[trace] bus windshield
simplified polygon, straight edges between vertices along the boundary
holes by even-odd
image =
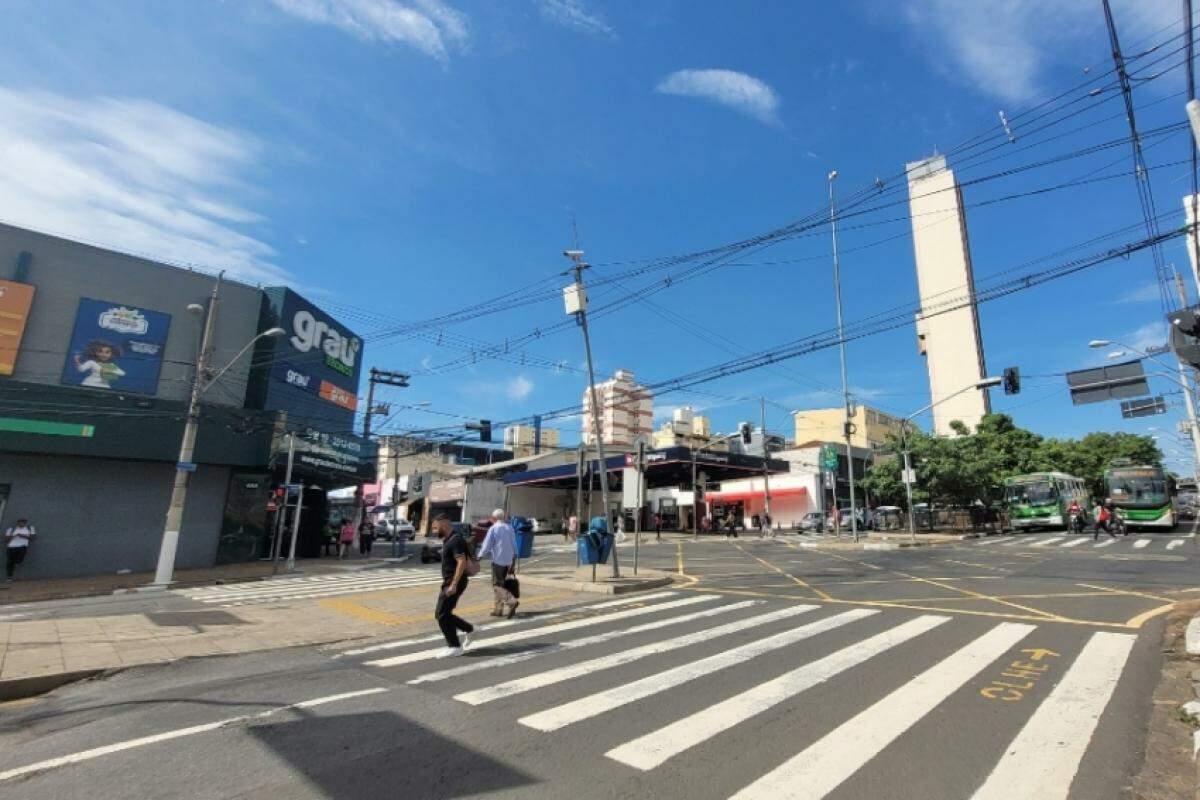
[[[1133,470],[1128,472],[1116,471],[1110,473],[1108,481],[1109,492],[1114,502],[1120,504],[1144,504],[1161,505],[1167,502],[1167,487],[1165,479],[1158,470]]]
[[[1048,481],[1012,483],[1007,488],[1007,499],[1010,504],[1019,505],[1027,505],[1033,507],[1053,505],[1058,499],[1058,492],[1056,487]]]

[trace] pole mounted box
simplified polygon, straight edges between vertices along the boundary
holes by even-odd
[[[1200,307],[1194,306],[1167,313],[1166,318],[1170,328],[1170,346],[1178,358],[1195,368],[1200,368]]]

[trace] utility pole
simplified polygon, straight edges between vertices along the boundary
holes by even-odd
[[[582,332],[588,369],[589,387],[593,433],[596,443],[600,464],[600,478],[603,514],[606,524],[606,532],[610,535],[615,535],[611,528],[608,482],[607,462],[600,421],[601,410],[596,389],[594,367],[587,318],[587,305],[586,292],[583,280],[583,270],[590,267],[583,260],[584,252],[575,248],[564,253],[573,263],[574,284],[563,291],[568,313],[574,313]],[[615,537],[612,552],[612,577],[619,579],[620,575]]]
[[[374,393],[376,384],[383,384],[407,389],[411,375],[396,372],[371,368],[369,372],[367,406],[364,416],[363,431],[363,438],[369,443],[371,435],[371,429],[372,417],[374,413],[386,413],[390,409],[386,406],[381,406],[377,410],[374,404]],[[365,497],[361,482],[356,488],[356,527],[361,526],[365,517]]]
[[[765,423],[765,397],[760,397],[760,428],[763,445],[763,468],[764,490],[764,512],[767,518],[766,522],[767,534],[773,534],[773,518],[771,512],[771,500],[769,478],[769,449],[767,443],[767,433]]]
[[[834,190],[834,182],[837,177],[837,170],[829,172],[828,179],[832,248],[837,317],[837,328],[841,374],[845,412],[844,432],[846,449],[849,484],[851,527],[854,541],[858,541],[854,471],[852,449],[853,417],[853,409],[847,375],[840,275],[840,265],[837,244],[837,220]],[[835,510],[837,505],[835,477],[834,488]]]
[[[1197,422],[1194,394],[1188,372],[1182,359],[1177,359],[1179,375],[1184,390],[1185,406],[1187,413],[1196,466],[1196,470],[1200,472],[1200,427],[1198,427]],[[1186,288],[1180,274],[1177,270],[1174,275],[1176,287],[1182,307],[1187,308]]]
[[[698,539],[700,527],[698,507],[697,476],[697,458],[695,442],[693,441],[690,448],[691,452],[691,480],[692,502],[693,527],[694,539]]]
[[[576,540],[582,534],[584,525],[582,508],[583,498],[583,479],[585,460],[585,444],[581,441],[578,448],[576,468],[577,480],[577,486],[575,508],[575,515],[577,528],[576,533]],[[576,547],[577,559],[577,567],[580,566],[578,551],[578,547]]]
[[[273,573],[277,572],[279,550],[282,540],[282,534],[284,529],[283,521],[286,517],[286,510],[290,494],[290,487],[293,471],[295,447],[295,432],[288,432],[288,452],[284,483],[285,485],[283,502],[279,513],[281,518],[275,545],[275,551],[272,555]],[[289,547],[289,553],[286,567],[289,572],[294,570],[296,543],[294,534]]]
[[[210,365],[213,333],[217,316],[219,292],[223,271],[214,282],[207,310],[195,372],[190,392],[186,420],[177,462],[175,476],[164,528],[153,586],[164,587],[171,584],[191,473],[196,469],[193,459],[201,408],[200,402]]]

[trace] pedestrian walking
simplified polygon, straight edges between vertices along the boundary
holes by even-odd
[[[573,515],[569,518],[567,527],[564,533],[564,538],[569,541],[573,541],[578,538],[579,530],[579,516]]]
[[[1096,507],[1095,514],[1095,519],[1094,540],[1098,539],[1099,534],[1102,530],[1109,535],[1113,539],[1117,538],[1112,529],[1113,514],[1111,510],[1111,500],[1106,500]]]
[[[373,542],[375,538],[375,525],[369,520],[366,520],[360,525],[358,533],[359,537],[359,549],[360,555],[367,556],[371,555]]]
[[[514,616],[519,602],[509,589],[509,580],[513,573],[516,555],[516,537],[514,528],[505,521],[503,509],[496,509],[492,514],[493,524],[488,530],[483,543],[477,555],[479,561],[490,556],[491,562],[494,603],[491,616],[501,617],[507,615],[510,619]]]
[[[738,538],[737,528],[734,514],[730,513],[726,519],[726,538]]]
[[[6,552],[6,581],[12,581],[16,567],[23,562],[32,543],[36,537],[36,531],[26,518],[18,518],[13,526],[8,528],[5,532]]]
[[[353,522],[346,520],[343,524],[339,536],[339,559],[347,558],[351,554],[351,550],[355,539],[355,528]]]
[[[656,535],[656,541],[661,541],[661,537],[663,521],[661,516],[658,512],[653,515],[653,524]]]
[[[434,532],[442,542],[441,566],[442,582],[435,608],[435,618],[447,644],[446,649],[439,654],[439,658],[460,656],[465,649],[470,647],[474,626],[453,613],[458,601],[467,587],[471,568],[471,554],[468,543],[460,533],[455,532],[448,517],[442,514],[433,521]],[[457,633],[461,631],[464,635],[461,642]]]

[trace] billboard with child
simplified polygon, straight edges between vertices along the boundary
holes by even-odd
[[[171,318],[169,314],[128,305],[87,298],[81,298],[61,380],[62,384],[151,395],[155,395]]]

